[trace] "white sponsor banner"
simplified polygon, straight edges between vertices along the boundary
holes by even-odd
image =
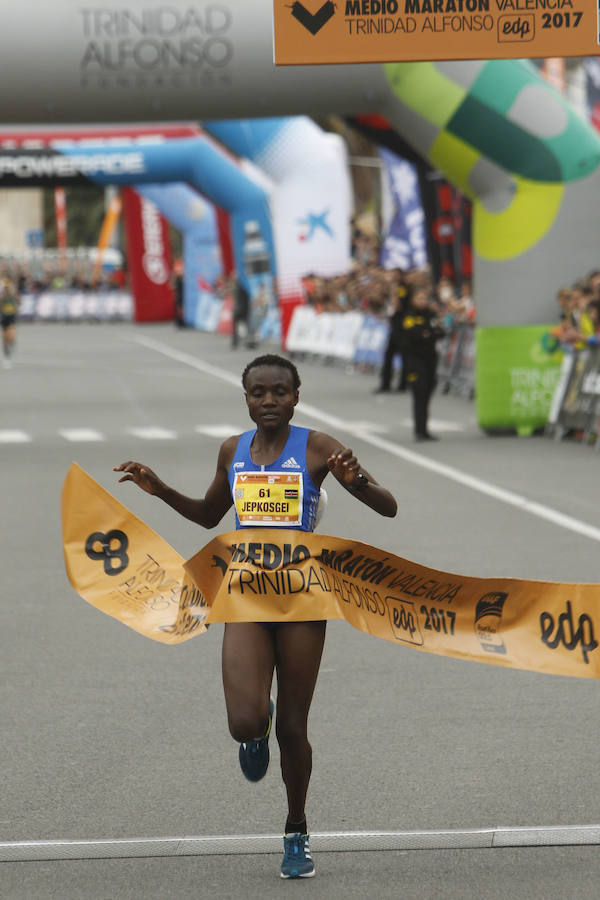
[[[363,313],[355,311],[343,313],[317,313],[311,306],[297,306],[294,311],[287,337],[286,345],[289,352],[308,353],[348,361],[354,358],[359,342],[359,337],[365,318]]]
[[[35,319],[45,321],[109,320],[116,321],[130,321],[133,316],[133,301],[130,293],[114,291],[99,292],[51,291],[38,294],[26,293],[21,295],[19,314],[19,320]]]
[[[279,281],[285,283],[286,292],[290,293],[296,281],[298,293],[301,293],[300,278],[310,274],[327,277],[347,272],[351,267],[349,222],[352,214],[352,198],[345,147],[337,135],[325,135],[317,130],[314,141],[318,141],[318,151],[312,155],[317,164],[311,164],[311,139],[313,132],[309,130],[302,148],[304,165],[290,172],[276,187],[272,196],[272,206]]]
[[[313,337],[316,332],[316,324],[317,314],[313,307],[299,305],[294,310],[287,335],[286,344],[286,349],[290,352],[305,353],[312,352],[312,345]]]

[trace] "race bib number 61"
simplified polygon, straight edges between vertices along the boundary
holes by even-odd
[[[237,515],[241,525],[260,525],[274,527],[279,525],[288,527],[302,524],[303,495],[302,474],[285,472],[257,472],[241,474],[236,472],[234,483],[234,499]]]

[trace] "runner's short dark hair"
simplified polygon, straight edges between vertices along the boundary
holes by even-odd
[[[244,370],[242,376],[242,383],[245,391],[246,387],[247,377],[251,369],[260,366],[274,366],[285,368],[289,370],[292,376],[294,390],[298,390],[301,383],[299,374],[295,365],[288,359],[275,354],[266,354],[256,358],[249,363]]]

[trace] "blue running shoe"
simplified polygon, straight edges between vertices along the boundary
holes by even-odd
[[[272,697],[270,700],[270,709],[267,729],[264,736],[260,738],[241,743],[239,749],[239,758],[240,766],[245,777],[252,782],[257,782],[263,778],[268,768],[270,755],[268,743],[271,729],[274,711],[274,703]]]
[[[291,878],[293,879],[298,878],[311,877],[315,875],[315,870],[310,851],[308,834],[293,833],[284,835],[284,855],[281,866],[281,877],[286,879]]]

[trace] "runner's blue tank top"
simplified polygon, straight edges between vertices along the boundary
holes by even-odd
[[[291,425],[288,439],[279,458],[270,464],[261,466],[254,463],[250,453],[250,447],[256,433],[256,429],[244,433],[240,436],[228,474],[236,518],[236,528],[255,527],[280,527],[313,532],[321,492],[316,488],[308,471],[306,461],[306,451],[309,429]]]

